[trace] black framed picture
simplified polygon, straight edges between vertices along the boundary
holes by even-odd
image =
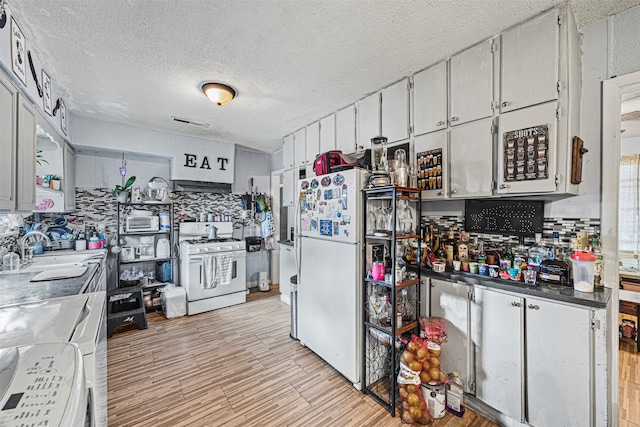
[[[25,86],[27,85],[26,64],[26,39],[23,32],[20,29],[13,17],[11,19],[11,63],[13,72],[16,74]]]

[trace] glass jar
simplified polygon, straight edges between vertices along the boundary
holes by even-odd
[[[397,186],[407,187],[408,183],[408,169],[406,161],[406,153],[404,149],[397,149],[394,155],[396,162],[396,169],[395,167]]]
[[[3,256],[3,270],[7,271],[14,270],[19,270],[20,266],[20,258],[17,254],[13,252],[9,252]]]
[[[385,170],[387,162],[387,138],[382,136],[378,136],[371,139],[371,155],[372,157],[371,161],[373,170]]]

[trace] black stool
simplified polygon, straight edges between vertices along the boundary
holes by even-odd
[[[147,329],[147,324],[146,313],[144,305],[142,289],[140,285],[126,287],[113,289],[107,292],[107,337],[111,338],[114,331],[117,327],[130,324],[135,324],[138,329]]]

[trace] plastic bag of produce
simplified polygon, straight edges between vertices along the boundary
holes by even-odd
[[[432,385],[448,384],[448,376],[441,370],[440,361],[441,348],[439,344],[431,341],[426,341],[428,356],[423,361],[420,376],[421,383]]]
[[[427,343],[416,336],[412,336],[411,340],[407,345],[400,358],[400,371],[397,379],[399,390],[399,394],[402,399],[402,422],[406,424],[411,424],[432,425],[434,420],[428,409],[426,404],[422,397],[420,389],[422,369],[425,362],[429,364],[429,355]]]
[[[447,342],[447,324],[445,319],[437,317],[420,317],[419,320],[420,325],[421,333],[420,337],[428,341],[433,342],[439,345],[443,343]]]

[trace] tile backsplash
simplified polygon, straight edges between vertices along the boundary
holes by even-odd
[[[198,212],[208,212],[224,214],[230,214],[236,220],[241,218],[241,212],[240,195],[234,194],[222,194],[191,192],[172,192],[169,199],[174,205],[174,227],[179,222],[180,214],[184,214],[185,220],[194,220]],[[76,211],[65,215],[70,222],[78,221],[90,226],[104,223],[109,231],[115,232],[117,223],[117,203],[109,188],[96,188],[92,189],[82,188],[76,188]],[[41,214],[43,219],[52,219],[61,215],[49,213]]]

